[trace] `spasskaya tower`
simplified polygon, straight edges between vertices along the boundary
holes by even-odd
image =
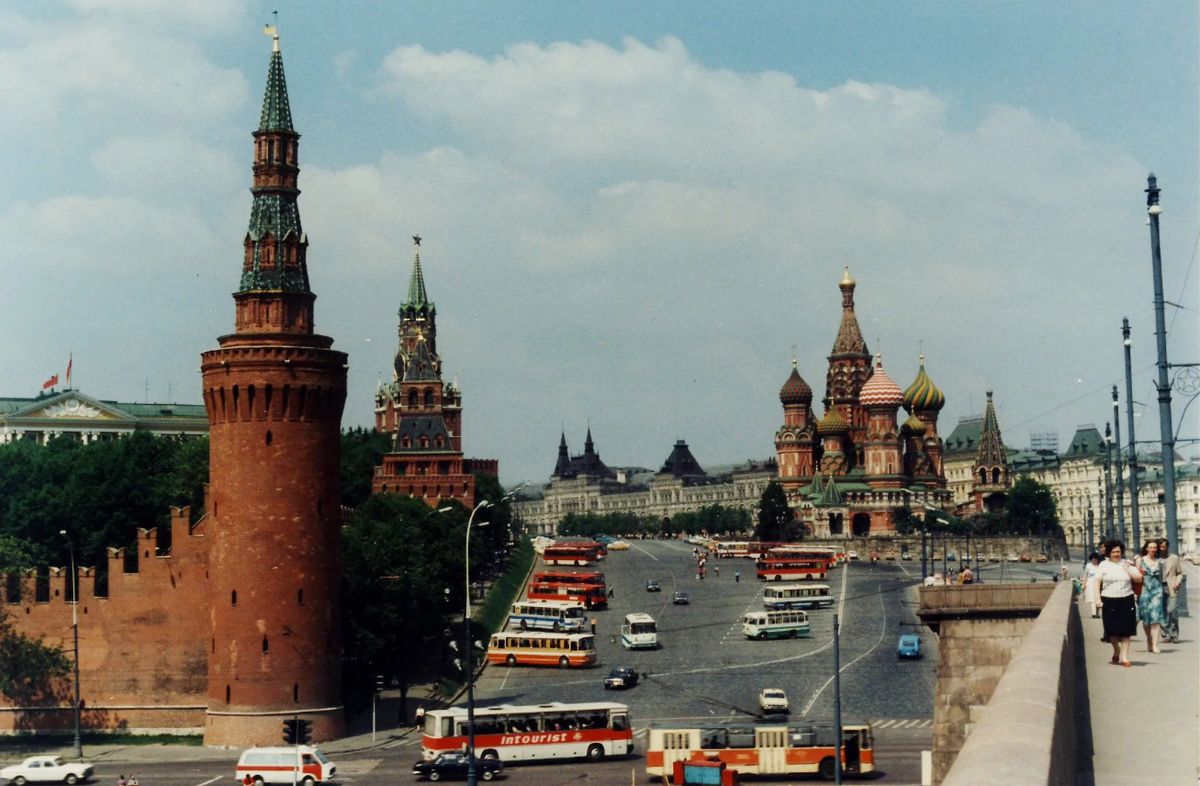
[[[340,504],[338,482],[341,418],[346,395],[347,355],[331,349],[334,340],[314,333],[314,299],[306,266],[307,238],[302,229],[297,203],[298,134],[293,130],[279,41],[275,35],[259,129],[254,136],[253,202],[235,307],[235,333],[219,337],[219,348],[202,353],[203,394],[210,426],[210,488],[206,530],[212,540],[209,575],[212,594],[205,744],[237,747],[278,744],[283,720],[295,716],[311,720],[316,742],[344,734],[341,680],[341,641],[338,612]]]

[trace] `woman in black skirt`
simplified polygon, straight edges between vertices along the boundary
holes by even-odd
[[[1131,665],[1129,660],[1130,640],[1137,632],[1136,602],[1133,585],[1142,581],[1142,574],[1137,568],[1123,559],[1123,543],[1119,540],[1110,540],[1104,544],[1107,548],[1107,558],[1098,565],[1097,580],[1099,587],[1096,602],[1102,613],[1104,631],[1113,649],[1112,663],[1127,667]]]

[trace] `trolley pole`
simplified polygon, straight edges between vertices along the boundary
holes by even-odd
[[[1131,350],[1130,328],[1128,318],[1123,318],[1122,328],[1125,368],[1126,400],[1126,409],[1128,429],[1128,460],[1130,483],[1130,511],[1134,545],[1141,542],[1139,521],[1138,480],[1138,472],[1132,391]]]
[[[1125,538],[1124,489],[1122,453],[1122,447],[1119,422],[1120,417],[1117,385],[1112,385],[1113,424],[1116,447],[1116,458],[1115,463],[1116,485],[1117,517],[1119,536],[1122,540]],[[1135,539],[1130,545],[1136,545]]]
[[[1163,472],[1163,485],[1166,537],[1178,550],[1179,544],[1176,510],[1174,460],[1174,433],[1171,409],[1171,390],[1168,371],[1161,254],[1159,227],[1159,217],[1162,212],[1159,202],[1160,190],[1157,186],[1155,176],[1151,173],[1148,178],[1147,207],[1150,222],[1156,334],[1158,379],[1157,384],[1160,420],[1160,432]]]
[[[835,747],[834,768],[835,784],[842,784],[842,725],[840,691],[839,613],[833,612],[833,647],[834,669],[834,705]]]

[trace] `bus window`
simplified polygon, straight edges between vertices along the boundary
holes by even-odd
[[[752,728],[731,730],[728,735],[728,748],[756,748],[754,731]]]
[[[452,737],[452,725],[453,719],[448,717],[440,719],[442,720],[440,734],[436,736],[447,737]]]
[[[704,732],[704,736],[702,740],[702,748],[707,749],[723,749],[728,747],[728,732],[724,729],[712,729]]]
[[[623,714],[617,714],[612,717],[612,730],[623,731],[629,729],[629,723],[628,716]]]

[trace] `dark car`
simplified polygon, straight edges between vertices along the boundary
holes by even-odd
[[[621,689],[630,688],[636,685],[639,679],[639,674],[635,669],[622,667],[618,667],[612,669],[604,681],[604,687],[607,689]]]
[[[674,605],[689,605],[690,601],[687,592],[678,591],[673,594],[672,601]]]
[[[468,769],[468,757],[464,752],[454,751],[441,754],[432,760],[423,760],[416,763],[413,769],[413,774],[434,781],[447,778],[466,779]],[[499,760],[475,756],[475,768],[477,776],[484,780],[491,780],[503,773],[503,764]]]
[[[646,583],[646,590],[649,592],[661,592],[662,590],[659,580],[653,579],[649,579]]]

